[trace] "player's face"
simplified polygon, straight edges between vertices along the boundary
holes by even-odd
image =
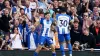
[[[46,17],[47,20],[51,19],[50,18],[50,14],[47,14]]]

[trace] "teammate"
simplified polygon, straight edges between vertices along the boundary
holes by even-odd
[[[52,22],[52,19],[50,19],[50,15],[48,11],[46,14],[45,12],[45,18],[40,20],[40,24],[42,25],[41,36],[40,34],[39,44],[35,52],[34,51],[34,56],[38,56],[39,51],[40,51],[43,46],[45,42],[51,47],[52,52],[52,56],[56,56],[55,47],[54,47],[52,39],[50,37],[50,30]]]
[[[69,29],[71,17],[66,14],[66,10],[64,8],[62,9],[61,10],[61,14],[56,15],[57,23],[57,25],[58,37],[60,45],[60,48],[62,56],[66,56],[65,53],[63,43],[64,45],[64,39],[67,43],[67,44],[69,52],[69,56],[72,56],[72,47],[70,41],[70,29]]]

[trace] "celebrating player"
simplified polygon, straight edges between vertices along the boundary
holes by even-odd
[[[42,26],[41,34],[40,37],[39,44],[35,52],[34,51],[34,56],[38,56],[39,51],[40,51],[43,46],[45,42],[51,47],[52,52],[52,56],[56,56],[55,47],[54,47],[52,39],[50,37],[50,30],[52,22],[52,18],[51,20],[50,15],[47,11],[47,13],[45,13],[45,19],[41,19],[40,22],[40,23]]]
[[[61,10],[61,14],[59,14],[56,16],[57,22],[57,27],[58,33],[58,37],[60,45],[60,48],[62,56],[65,56],[64,45],[63,47],[64,41],[65,40],[66,41],[68,45],[67,45],[69,49],[69,55],[72,56],[72,47],[70,41],[70,31],[69,27],[70,23],[69,25],[71,18],[71,17],[66,14],[66,11],[63,7]]]

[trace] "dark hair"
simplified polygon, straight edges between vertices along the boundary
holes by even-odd
[[[15,29],[16,27],[18,31],[18,27],[14,26],[12,30],[13,34]]]
[[[31,12],[35,12],[36,9],[32,9]]]
[[[74,23],[78,23],[80,22],[75,20]]]
[[[65,7],[61,7],[60,10],[61,13],[63,13],[67,11]]]
[[[83,29],[89,31],[89,28],[87,27]]]
[[[43,14],[45,14],[46,15],[51,13],[49,12],[47,12]]]
[[[20,7],[20,11],[25,9],[21,8]]]

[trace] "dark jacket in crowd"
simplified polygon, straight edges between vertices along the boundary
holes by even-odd
[[[0,29],[6,32],[9,32],[10,26],[9,27],[9,22],[11,19],[12,18],[8,15],[9,16],[3,15],[2,16],[0,19]]]
[[[81,45],[82,44],[86,44],[87,42],[87,45],[88,43],[87,48],[95,48],[96,44],[96,41],[94,35],[91,33],[90,32],[88,36],[87,36],[83,34],[81,35],[80,40]]]
[[[4,9],[4,4],[2,3],[0,3],[0,10]]]
[[[82,28],[79,26],[77,30],[74,29],[74,27],[72,27],[70,33],[71,38],[71,42],[73,45],[75,41],[80,41],[80,37],[82,33]]]
[[[100,28],[95,27],[91,26],[90,28],[90,32],[95,36],[96,40],[96,44],[99,44],[100,42]],[[98,30],[98,31],[97,32],[97,30]]]

